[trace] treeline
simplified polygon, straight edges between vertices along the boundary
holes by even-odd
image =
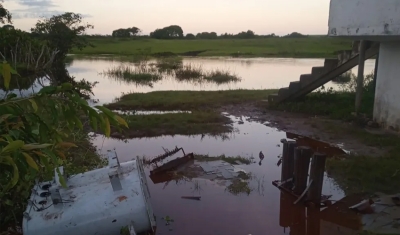
[[[299,38],[306,37],[308,36],[297,32],[293,32],[284,36],[279,36],[273,33],[266,35],[257,35],[254,31],[250,30],[240,32],[236,34],[230,34],[226,33],[218,35],[216,32],[203,32],[195,34],[189,33],[185,35],[183,30],[180,26],[176,25],[172,25],[159,29],[157,29],[148,35],[140,35],[141,30],[136,27],[127,28],[125,29],[121,28],[113,31],[111,35],[89,35],[92,37],[105,37],[126,38],[144,38],[167,39],[243,39],[266,38],[280,37],[287,38]]]

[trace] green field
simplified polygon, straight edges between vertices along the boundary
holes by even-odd
[[[94,47],[87,47],[81,51],[77,50],[72,51],[76,54],[98,55],[102,54],[123,55],[134,55],[141,54],[145,50],[151,55],[186,55],[209,56],[226,56],[249,57],[270,57],[321,58],[336,57],[335,51],[351,49],[351,41],[349,40],[325,37],[321,36],[310,36],[303,38],[271,38],[249,39],[227,39],[205,40],[160,40],[147,38],[135,39],[117,39],[109,37],[99,38],[89,38]]]

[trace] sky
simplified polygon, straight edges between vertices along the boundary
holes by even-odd
[[[87,34],[111,34],[113,30],[120,28],[137,27],[141,29],[143,34],[148,34],[156,29],[171,25],[180,25],[185,33],[211,32],[222,33],[237,33],[243,31],[252,30],[257,34],[270,34],[285,35],[295,31],[305,34],[327,34],[328,28],[328,22],[329,0],[201,0],[197,1],[193,0],[4,0],[3,6],[13,14],[13,25],[17,28],[28,31],[40,17],[48,17],[66,12],[81,13],[84,17],[85,22],[93,24],[94,28]]]

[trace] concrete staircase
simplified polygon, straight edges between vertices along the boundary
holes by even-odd
[[[338,53],[338,59],[325,59],[324,66],[320,67],[313,67],[311,74],[305,74],[301,75],[299,81],[290,82],[289,87],[279,89],[278,93],[276,94],[269,95],[268,100],[268,104],[275,104],[288,101],[293,101],[304,96],[337,77],[349,70],[358,65],[359,61],[359,56],[358,51],[346,50]],[[365,55],[365,59],[369,59],[378,53],[379,49],[379,44],[370,44],[367,48]]]

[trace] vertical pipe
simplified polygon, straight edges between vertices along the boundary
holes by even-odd
[[[362,97],[363,86],[364,76],[365,53],[366,47],[366,42],[365,40],[361,40],[360,43],[359,57],[358,70],[357,83],[356,90],[356,94],[355,109],[356,113],[358,113],[360,108]]]
[[[293,177],[294,169],[294,149],[296,145],[296,142],[294,141],[287,141],[283,143],[282,161],[281,178],[281,182],[283,182]]]
[[[310,181],[312,180],[313,181],[308,191],[307,200],[311,201],[312,202],[316,205],[320,205],[321,200],[321,196],[323,184],[324,174],[325,170],[326,154],[319,153],[315,153],[312,159],[310,173]]]
[[[312,154],[312,152],[311,148],[303,146],[299,147],[295,147],[295,158],[294,163],[295,161],[294,174],[294,186],[295,184],[294,192],[299,195],[303,193],[307,186],[307,182],[310,159]]]

